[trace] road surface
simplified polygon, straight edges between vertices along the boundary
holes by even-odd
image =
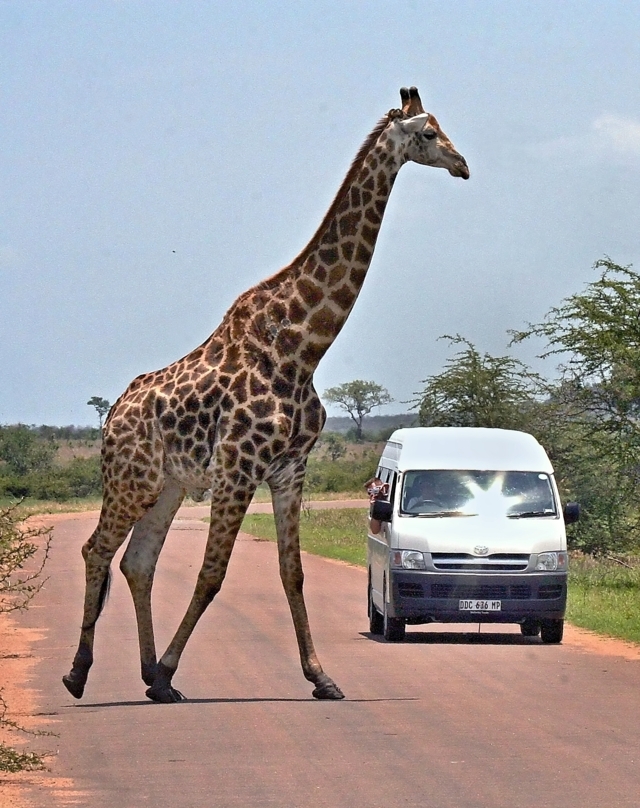
[[[83,569],[79,548],[96,523],[96,514],[57,516],[48,582],[29,611],[15,619],[29,634],[34,661],[28,682],[43,726],[59,735],[33,744],[56,749],[48,774],[27,777],[19,792],[25,804],[45,808],[68,805],[117,808],[378,808],[637,808],[640,803],[640,653],[603,642],[592,647],[574,630],[562,646],[543,646],[538,639],[522,638],[516,626],[449,631],[450,627],[409,628],[405,644],[388,644],[367,634],[365,570],[305,555],[305,590],[315,644],[322,664],[347,695],[343,702],[317,702],[301,673],[291,619],[279,579],[275,544],[240,535],[224,586],[192,636],[173,683],[190,699],[184,703],[163,706],[146,700],[140,676],[133,609],[126,583],[115,565],[111,597],[97,628],[96,659],[83,699],[76,703],[59,682],[73,658],[81,616]],[[207,533],[200,507],[181,511],[161,557],[154,590],[156,633],[161,653],[182,616],[192,592]]]

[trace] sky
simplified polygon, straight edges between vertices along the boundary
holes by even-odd
[[[458,333],[491,355],[512,355],[551,377],[555,365],[536,359],[544,346],[532,342],[510,349],[508,332],[542,320],[549,309],[598,278],[592,264],[606,255],[619,264],[640,266],[640,3],[620,0],[467,0],[362,0],[169,2],[165,0],[0,0],[0,424],[92,425],[98,419],[86,400],[95,395],[114,401],[136,375],[165,366],[204,342],[238,295],[291,261],[314,234],[363,140],[382,115],[399,104],[399,87],[413,85],[471,168],[469,182],[451,177],[445,170],[404,165],[393,190],[369,273],[351,316],[314,375],[317,392],[358,378],[385,386],[396,401],[378,412],[405,412],[424,378],[439,372],[456,349],[440,336]]]

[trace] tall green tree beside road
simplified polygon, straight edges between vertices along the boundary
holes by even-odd
[[[104,398],[93,396],[88,400],[87,405],[94,407],[98,413],[100,431],[102,431],[103,421],[104,418],[108,413],[111,407],[110,402]]]
[[[508,356],[494,357],[487,353],[481,354],[471,342],[459,335],[451,336],[445,335],[441,339],[448,339],[451,344],[464,346],[451,359],[447,360],[444,371],[423,380],[424,388],[416,394],[418,398],[413,402],[421,426],[456,426],[525,429],[537,397],[545,388],[543,380],[519,361]]]
[[[593,552],[622,551],[640,543],[640,275],[630,267],[620,266],[607,258],[597,261],[593,268],[600,271],[600,278],[549,311],[543,322],[511,334],[515,343],[533,336],[542,337],[548,343],[542,357],[556,356],[560,359],[558,383],[548,404],[545,430],[574,496],[584,505],[584,518],[575,528],[577,543]]]
[[[386,388],[374,382],[359,380],[354,381],[327,389],[324,393],[324,398],[326,402],[337,405],[347,412],[355,424],[357,441],[363,440],[362,425],[364,417],[377,407],[391,403],[393,399]]]

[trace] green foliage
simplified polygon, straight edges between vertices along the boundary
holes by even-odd
[[[596,560],[588,556],[574,555],[569,564],[569,594],[567,612],[567,618],[575,625],[634,642],[640,642],[640,611],[637,606],[640,601],[640,566],[635,559],[624,561],[609,558]]]
[[[347,450],[346,445],[346,441],[343,436],[339,435],[336,433],[327,433],[323,441],[328,455],[333,462],[337,461],[345,455]]]
[[[367,510],[364,506],[362,509],[305,510],[301,515],[300,524],[300,545],[303,550],[314,554],[337,559],[364,566],[366,562]],[[243,523],[242,530],[265,540],[276,541],[275,523],[272,514],[252,514],[246,516]]]
[[[23,424],[8,426],[0,426],[0,462],[0,469],[5,469],[8,473],[19,476],[34,473],[47,471],[51,468],[58,446],[51,440],[41,440],[33,429]]]
[[[46,471],[23,475],[0,475],[0,496],[27,497],[43,500],[65,501],[71,498],[99,495],[102,491],[100,457],[95,457],[89,458],[75,458],[64,466],[51,468]]]
[[[547,346],[543,356],[560,356],[559,379],[545,407],[545,419],[539,422],[540,439],[550,450],[565,489],[583,505],[583,519],[570,533],[574,545],[594,554],[623,551],[640,545],[640,275],[628,267],[618,266],[606,258],[594,264],[602,274],[581,293],[572,295],[550,311],[542,323],[529,326],[526,331],[512,332],[515,343],[534,336],[546,338]]]
[[[528,419],[528,413],[543,388],[542,379],[517,360],[507,356],[495,357],[488,354],[481,355],[472,343],[459,335],[445,337],[450,343],[466,346],[448,360],[444,371],[423,380],[424,389],[416,395],[415,406],[421,426],[445,426],[488,427],[522,429]]]
[[[373,476],[377,466],[378,458],[376,452],[368,451],[357,459],[349,459],[333,460],[313,455],[307,461],[306,486],[308,493],[325,492],[351,492],[361,490],[365,482]]]
[[[8,508],[0,509],[0,614],[26,608],[42,585],[41,576],[49,551],[51,536],[51,528],[40,528],[21,525],[17,513],[17,505]],[[40,560],[29,572],[21,573],[23,566],[29,561],[36,558],[39,553],[37,538],[46,537]]]
[[[374,382],[359,380],[354,381],[327,389],[324,393],[324,398],[328,403],[337,405],[347,412],[353,421],[356,429],[356,437],[358,441],[362,440],[362,424],[364,417],[375,408],[392,402],[393,400],[387,389]]]
[[[51,538],[51,528],[38,528],[27,526],[21,523],[17,514],[17,506],[0,510],[0,613],[5,613],[21,609],[25,609],[42,586],[42,572],[49,553]],[[43,756],[34,753],[20,752],[5,744],[0,742],[0,771],[11,772],[44,768]],[[21,726],[6,717],[7,705],[0,694],[0,728],[25,731]],[[27,572],[22,571],[26,563],[31,567]],[[49,734],[37,732],[31,734]]]

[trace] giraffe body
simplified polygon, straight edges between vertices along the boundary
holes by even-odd
[[[424,112],[416,89],[402,90],[403,110],[391,110],[376,126],[363,145],[316,234],[291,264],[247,291],[235,301],[214,333],[194,351],[163,369],[137,377],[113,406],[104,427],[102,457],[104,497],[98,527],[83,548],[86,567],[86,592],[80,641],[71,672],[62,679],[74,697],[81,698],[93,659],[94,628],[102,606],[112,557],[134,528],[121,565],[132,592],[138,625],[142,676],[150,699],[167,703],[184,698],[170,683],[194,625],[221,587],[235,539],[258,483],[266,482],[271,489],[277,532],[281,576],[293,618],[304,676],[315,685],[315,698],[343,698],[342,692],[323,671],[313,647],[303,595],[303,575],[299,546],[299,513],[307,458],[323,427],[326,415],[313,385],[313,371],[344,325],[366,276],[389,195],[400,167],[408,160],[449,169],[451,175],[469,178],[467,164],[444,134],[433,116]],[[160,662],[156,658],[151,611],[151,591],[156,563],[172,521],[186,493],[199,494],[211,488],[211,522],[204,560],[188,610]]]

